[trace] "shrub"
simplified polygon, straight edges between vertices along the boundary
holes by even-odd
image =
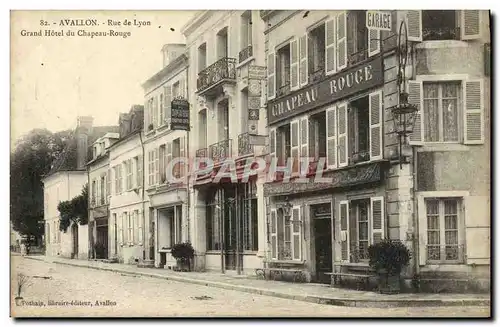
[[[383,241],[369,246],[368,250],[369,256],[369,265],[377,271],[386,270],[389,275],[398,275],[404,266],[408,265],[411,258],[411,254],[408,248],[399,240],[384,239]]]
[[[171,253],[174,258],[181,261],[186,262],[187,262],[194,257],[194,250],[192,246],[189,242],[184,242],[182,243],[178,243],[173,246],[171,250]]]

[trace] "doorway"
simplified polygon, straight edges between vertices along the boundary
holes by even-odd
[[[324,273],[332,273],[332,222],[331,203],[325,203],[323,204],[315,205],[311,206],[311,215],[313,223],[313,227],[315,243],[315,259],[316,281],[322,283],[330,283],[330,276]]]
[[[78,256],[78,225],[77,223],[73,223],[71,230],[72,232],[72,251],[71,258],[77,258]]]

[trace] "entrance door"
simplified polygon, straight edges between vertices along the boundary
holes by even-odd
[[[224,235],[225,269],[228,270],[236,270],[237,262],[237,253],[236,249],[237,243],[236,234],[237,230],[236,221],[236,216],[235,203],[227,203],[225,207],[224,224]]]
[[[317,217],[314,217],[313,221],[314,227],[315,244],[316,278],[318,282],[325,283],[330,283],[330,277],[324,273],[332,273],[332,238],[331,219],[330,214]]]
[[[108,227],[109,226],[106,225],[102,226],[98,226],[97,229],[97,242],[99,245],[99,253],[96,253],[98,259],[107,259],[108,249]]]

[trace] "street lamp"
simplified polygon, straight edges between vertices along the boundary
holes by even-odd
[[[407,136],[413,132],[414,125],[418,108],[416,104],[409,103],[409,94],[406,89],[406,77],[405,75],[407,58],[408,54],[407,30],[405,21],[402,21],[399,28],[398,47],[399,66],[398,77],[398,87],[399,93],[398,104],[390,108],[394,123],[394,130],[399,139],[399,161],[401,169],[402,167],[402,153],[403,143],[406,143]]]

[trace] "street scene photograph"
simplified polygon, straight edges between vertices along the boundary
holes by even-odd
[[[491,318],[491,96],[491,12],[487,10],[369,10],[347,9],[326,10],[10,10],[10,318],[226,318]]]

